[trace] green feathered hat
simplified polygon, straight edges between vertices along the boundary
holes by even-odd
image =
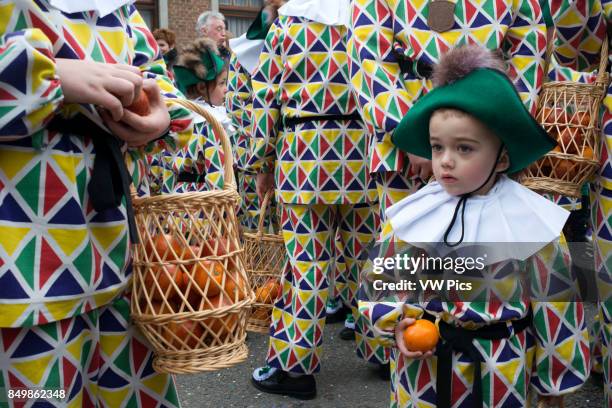
[[[205,38],[200,38],[188,45],[180,54],[176,64],[173,69],[177,86],[182,93],[186,94],[188,88],[201,82],[207,82],[212,81],[225,69],[225,62],[220,56],[217,46],[212,40]]]
[[[430,118],[436,110],[444,108],[454,108],[470,114],[482,122],[498,137],[502,140],[510,159],[510,166],[507,172],[514,173],[523,169],[541,157],[557,145],[556,141],[552,139],[527,110],[514,86],[507,76],[501,70],[505,67],[487,48],[472,45],[450,50],[434,69],[433,80],[435,88],[417,101],[399,123],[392,135],[392,143],[402,150],[427,159],[432,157],[429,136],[429,126]]]

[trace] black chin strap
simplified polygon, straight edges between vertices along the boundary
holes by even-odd
[[[462,243],[464,238],[464,215],[465,211],[466,203],[469,197],[476,191],[477,191],[487,184],[491,178],[495,173],[495,168],[499,160],[504,147],[503,143],[499,149],[494,163],[492,168],[487,178],[479,187],[472,191],[468,193],[462,194],[455,208],[453,216],[445,232],[444,237],[444,243],[449,247],[454,247]],[[458,241],[454,243],[449,243],[448,238],[455,224],[460,209],[461,207],[461,235]]]

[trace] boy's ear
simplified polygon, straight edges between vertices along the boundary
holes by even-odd
[[[510,166],[510,159],[507,150],[504,148],[497,163],[495,170],[498,173],[502,173],[508,170]]]

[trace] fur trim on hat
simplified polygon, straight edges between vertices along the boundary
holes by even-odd
[[[466,76],[473,71],[479,68],[488,68],[506,72],[506,68],[505,64],[498,54],[480,45],[472,44],[451,49],[441,57],[439,63],[433,67],[432,81],[435,87],[447,85],[452,83]]]
[[[207,69],[201,61],[201,56],[207,49],[218,55],[220,55],[218,48],[215,42],[208,38],[199,38],[185,46],[179,56],[176,64],[184,67],[192,71],[200,78],[206,78],[207,74]]]

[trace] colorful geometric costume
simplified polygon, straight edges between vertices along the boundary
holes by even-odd
[[[599,343],[596,348],[600,349],[602,358],[601,365],[603,369],[607,406],[612,408],[612,268],[610,264],[612,257],[612,227],[609,220],[612,208],[612,87],[609,87],[604,103],[601,150],[601,167],[598,178],[591,184],[591,208],[596,277],[599,296],[599,322],[597,336],[593,340]],[[593,72],[599,62],[601,43],[606,35],[608,25],[612,23],[612,2],[608,1],[591,0],[593,1],[572,1],[550,2],[551,11],[557,34],[555,48],[555,56],[559,64],[583,72]]]
[[[16,0],[0,4],[0,98],[4,110],[0,118],[0,231],[0,329],[3,356],[1,386],[7,388],[63,388],[69,396],[60,406],[122,406],[126,404],[145,406],[178,406],[178,401],[171,378],[151,371],[152,351],[134,332],[129,322],[129,300],[124,295],[131,271],[128,226],[125,202],[115,208],[98,212],[92,208],[92,198],[87,189],[97,151],[86,127],[82,135],[47,129],[48,121],[63,118],[70,124],[76,114],[84,115],[99,126],[103,123],[93,105],[64,105],[60,79],[56,75],[55,58],[88,59],[100,62],[130,64],[141,68],[144,78],[155,78],[166,98],[171,98],[176,91],[168,79],[154,39],[134,6],[126,5],[102,17],[97,11],[68,13],[54,8],[46,1],[35,2]],[[185,109],[170,105],[171,127],[167,135],[149,147],[175,149],[177,141],[192,134],[191,117]],[[126,161],[139,188],[146,173],[142,151],[133,150]]]
[[[343,255],[353,295],[357,288],[357,278],[365,253],[366,245],[373,240],[375,224],[373,214],[367,202],[369,175],[367,169],[365,128],[357,113],[356,103],[349,84],[346,49],[347,28],[343,25],[327,25],[300,17],[283,15],[281,7],[279,17],[269,30],[257,69],[252,77],[253,95],[252,135],[254,144],[248,167],[265,172],[275,172],[277,198],[283,205],[281,220],[285,244],[291,267],[283,280],[283,293],[273,310],[268,364],[286,371],[311,374],[320,369],[319,350],[321,346],[328,287],[328,277],[333,272],[334,242],[338,228],[343,242]]]
[[[524,104],[511,81],[498,67],[503,66],[483,46],[460,47],[448,53],[435,68],[437,87],[417,101],[398,125],[392,136],[393,145],[417,156],[431,158],[438,179],[389,208],[386,215],[398,240],[406,243],[408,259],[423,261],[418,265],[371,272],[362,283],[374,286],[379,272],[396,281],[412,277],[415,288],[393,293],[368,291],[371,297],[360,304],[360,309],[381,337],[393,337],[398,321],[406,317],[423,318],[438,322],[440,336],[433,355],[422,360],[406,357],[395,350],[392,365],[392,405],[407,407],[458,407],[481,406],[500,407],[525,407],[530,384],[539,394],[555,396],[575,390],[586,381],[590,370],[588,340],[582,304],[578,300],[567,253],[557,242],[570,213],[499,172],[503,170],[511,174],[523,169],[552,149],[556,144],[525,108]],[[434,132],[433,117],[440,109],[459,110],[487,127],[498,141],[497,157],[494,150],[460,150],[461,143],[486,144],[486,139],[469,129],[466,143],[460,126],[447,128],[446,137]],[[448,181],[438,172],[447,172],[459,185],[480,169],[466,167],[467,161],[494,159],[488,177],[462,190],[453,190],[453,181]],[[508,160],[505,168],[498,167],[502,145]],[[425,287],[435,281],[444,283],[441,288]],[[486,190],[481,189],[494,177]],[[371,299],[384,300],[374,304]]]
[[[545,28],[538,5],[528,0],[511,1],[484,0],[454,0],[454,24],[445,32],[434,32],[428,25],[429,1],[357,0],[352,3],[352,32],[348,45],[350,57],[352,83],[358,95],[358,101],[370,135],[369,148],[370,170],[377,184],[381,224],[380,240],[387,240],[393,235],[384,215],[387,208],[420,187],[421,183],[414,175],[408,173],[408,158],[390,143],[390,136],[397,124],[419,97],[431,90],[431,82],[428,78],[432,64],[437,62],[441,54],[453,47],[468,43],[477,43],[494,50],[503,50],[509,65],[509,73],[526,105],[534,111],[536,97],[542,83],[542,64],[545,47]],[[371,331],[365,330],[366,336],[371,336]]]
[[[251,140],[251,130],[250,115],[252,108],[252,93],[251,76],[232,53],[229,69],[228,82],[228,91],[226,97],[226,107],[236,131],[232,138],[232,143],[238,190],[242,200],[238,216],[241,225],[248,230],[253,230],[257,229],[259,217],[259,210],[260,206],[256,191],[256,173],[245,171],[246,162]]]

